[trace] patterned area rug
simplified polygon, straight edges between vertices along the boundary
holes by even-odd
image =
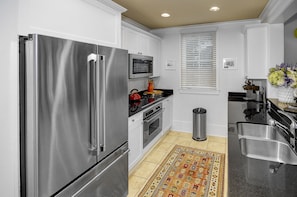
[[[219,153],[211,152],[183,146],[176,145],[171,151],[147,183],[139,195],[139,197],[223,197],[223,192],[224,167],[225,161],[225,154]]]

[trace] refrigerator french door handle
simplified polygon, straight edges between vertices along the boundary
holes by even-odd
[[[106,130],[105,126],[105,106],[106,100],[105,102],[106,94],[106,67],[105,56],[103,55],[98,55],[99,57],[100,78],[99,80],[100,92],[99,91],[97,92],[101,94],[98,96],[100,102],[99,107],[100,105],[99,113],[100,113],[99,117],[100,127],[98,135],[98,140],[99,144],[98,145],[100,150],[98,151],[103,152],[104,152],[106,147],[105,146],[105,134]]]
[[[93,155],[97,155],[97,129],[98,131],[97,124],[98,113],[97,106],[98,105],[96,99],[97,101],[97,86],[98,74],[99,70],[96,65],[98,61],[97,62],[98,59],[97,54],[91,53],[93,54],[88,55],[87,62],[88,60],[88,66],[87,71],[88,69],[88,87],[89,95],[88,93],[89,99],[88,98],[89,102],[90,124],[90,143],[89,152]]]

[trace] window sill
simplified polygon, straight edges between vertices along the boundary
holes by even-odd
[[[182,94],[197,94],[212,95],[218,95],[220,92],[220,90],[208,89],[202,89],[190,88],[188,89],[179,89],[179,92]]]

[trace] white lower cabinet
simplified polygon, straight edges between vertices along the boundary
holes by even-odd
[[[128,132],[128,143],[130,151],[128,157],[129,166],[129,170],[131,170],[142,158],[160,139],[171,127],[172,126],[172,122],[173,96],[170,96],[166,98],[166,99],[162,101],[163,112],[162,119],[163,117],[162,128],[162,132],[157,135],[144,149],[143,146],[143,111],[140,112],[128,118],[129,125]]]
[[[162,133],[164,134],[171,128],[173,120],[173,110],[172,112],[173,106],[173,96],[170,96],[168,97],[164,100],[162,102],[163,112],[163,116]]]
[[[128,123],[129,121],[128,138],[128,143],[130,151],[128,157],[129,166],[129,170],[131,170],[137,163],[141,158],[142,156],[142,139],[143,133],[142,135],[143,127],[143,114],[144,113],[140,112],[136,114],[130,117],[129,116]]]

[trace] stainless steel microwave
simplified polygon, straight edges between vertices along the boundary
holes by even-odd
[[[146,56],[138,54],[129,54],[129,78],[139,78],[148,77],[153,75],[153,57],[151,56]]]

